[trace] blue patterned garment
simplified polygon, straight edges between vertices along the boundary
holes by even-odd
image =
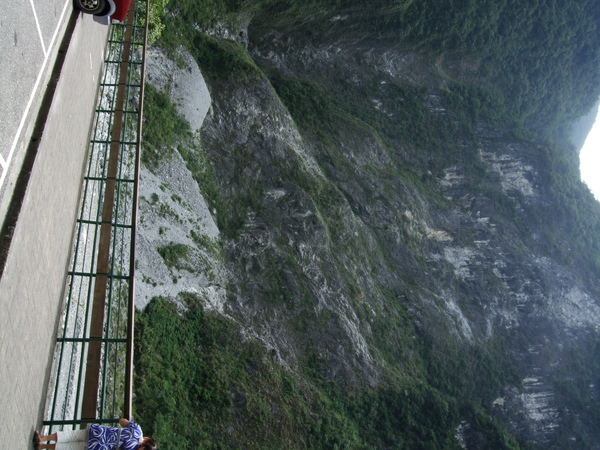
[[[135,450],[142,440],[143,436],[141,428],[137,423],[130,421],[126,427],[122,428],[93,424],[89,426],[89,432],[87,446],[88,450],[117,450],[117,441],[119,437],[119,429],[121,432],[118,449],[125,450]]]

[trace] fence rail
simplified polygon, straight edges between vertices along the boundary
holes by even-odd
[[[68,284],[61,330],[58,337],[44,423],[51,432],[68,427],[74,428],[90,422],[101,423],[116,423],[119,417],[131,417],[132,402],[133,338],[134,315],[135,243],[145,70],[148,0],[139,0],[132,4],[126,23],[112,25],[94,122],[94,131],[90,142],[88,163],[83,180],[82,196],[72,261],[68,275]]]

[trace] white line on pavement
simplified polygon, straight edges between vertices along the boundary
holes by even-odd
[[[40,38],[42,49],[43,52],[45,57],[46,57],[48,53],[46,48],[45,48],[43,36],[41,29],[33,0],[29,0],[33,11],[33,14],[37,28],[38,34]]]
[[[30,96],[16,133],[7,158],[4,162],[4,170],[0,176],[0,189],[2,188],[18,142],[35,97],[38,88],[48,62],[50,53],[48,52],[45,56]],[[71,0],[66,0],[59,20],[54,32],[48,49],[50,50],[53,46],[64,18],[67,8],[71,4]]]

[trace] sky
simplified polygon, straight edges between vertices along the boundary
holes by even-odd
[[[600,114],[598,114],[594,125],[588,136],[580,153],[580,161],[581,175],[582,179],[588,186],[599,202],[600,200]]]

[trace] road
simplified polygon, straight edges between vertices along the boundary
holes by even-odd
[[[0,193],[0,217],[4,217],[7,206],[24,154],[40,104],[42,94],[49,77],[59,44],[72,11],[70,0],[22,0],[11,4],[10,8],[3,7],[0,12],[0,93],[0,111],[12,113],[0,115]]]
[[[95,109],[97,90],[109,28],[94,21],[92,17],[74,13],[75,28],[49,112],[11,243],[4,272],[0,281],[0,426],[1,448],[30,449],[33,430],[41,424],[48,380],[65,285],[66,273],[70,255],[92,116]],[[0,18],[0,66],[1,112],[0,132],[3,138],[0,148],[2,174],[0,192],[0,205],[8,203],[21,155],[28,144],[44,90],[56,55],[56,49],[72,13],[70,0],[23,0],[2,11]],[[0,218],[5,212],[0,209]]]

